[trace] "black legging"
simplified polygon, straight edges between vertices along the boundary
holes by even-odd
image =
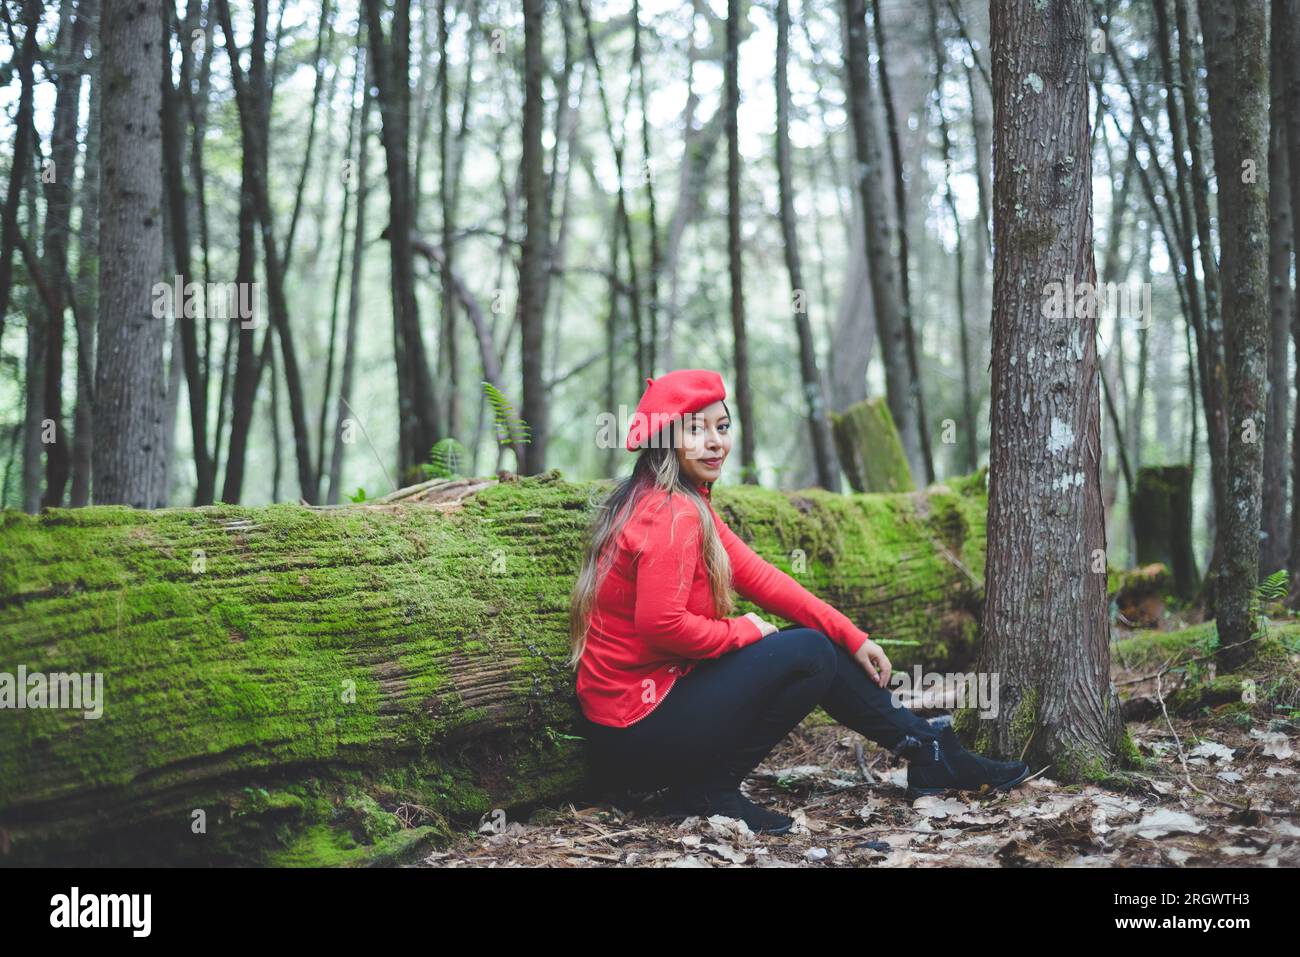
[[[893,750],[908,735],[928,743],[939,735],[925,719],[894,703],[890,690],[876,685],[855,658],[819,630],[790,626],[715,659],[703,659],[692,672],[678,679],[652,713],[625,729],[602,725],[581,717],[596,778],[603,786],[650,790],[672,785],[695,788],[735,788],[800,721],[820,704],[834,720]]]

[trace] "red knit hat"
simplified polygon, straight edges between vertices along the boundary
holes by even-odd
[[[726,390],[720,374],[711,370],[686,369],[672,371],[656,379],[646,378],[647,386],[630,421],[627,442],[628,451],[636,451],[669,423],[680,418],[683,414],[696,411],[726,397]]]

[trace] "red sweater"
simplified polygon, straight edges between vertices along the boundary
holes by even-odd
[[[714,658],[761,640],[760,628],[746,617],[718,618],[701,552],[699,516],[695,506],[682,495],[653,488],[642,496],[614,544],[613,563],[599,585],[576,678],[576,692],[586,718],[600,724],[624,728],[647,716],[670,690],[677,678],[691,672],[701,659]],[[853,654],[869,636],[842,614],[750,549],[712,509],[708,484],[699,485],[731,563],[733,587],[738,594],[776,615],[822,632]]]

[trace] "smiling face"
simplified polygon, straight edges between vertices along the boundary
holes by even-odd
[[[679,443],[675,450],[680,468],[684,475],[696,484],[716,481],[732,446],[731,420],[723,400],[719,400],[699,410],[683,415]]]

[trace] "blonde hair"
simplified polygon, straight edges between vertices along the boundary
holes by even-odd
[[[618,483],[606,497],[593,505],[595,514],[587,532],[582,563],[570,601],[570,667],[576,668],[585,649],[587,632],[600,584],[614,561],[614,543],[642,497],[656,489],[669,492],[665,499],[670,506],[668,521],[675,523],[676,512],[672,504],[680,492],[698,511],[701,532],[700,545],[714,600],[716,614],[721,617],[729,616],[734,608],[731,580],[731,564],[714,524],[708,504],[693,482],[682,473],[675,453],[680,419],[669,423],[671,441],[659,447],[641,449],[631,475]]]

